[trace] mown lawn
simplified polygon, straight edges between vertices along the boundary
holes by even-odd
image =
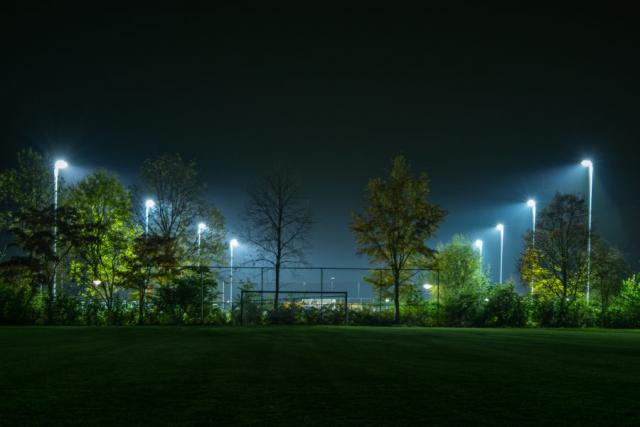
[[[568,425],[640,425],[640,331],[311,327],[230,328],[125,327],[103,328],[69,327],[0,327],[0,425],[252,425],[332,426],[353,424],[374,425]]]

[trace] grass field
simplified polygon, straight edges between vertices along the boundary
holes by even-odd
[[[640,331],[381,328],[303,327],[238,328],[119,327],[115,328],[49,327],[0,327],[0,425],[193,425],[330,425],[487,425],[506,424],[529,425],[640,425]]]

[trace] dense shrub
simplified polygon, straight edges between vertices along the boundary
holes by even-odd
[[[450,296],[446,299],[443,305],[443,313],[445,325],[450,326],[462,327],[467,326],[480,326],[481,296],[474,292],[464,292]]]
[[[631,327],[636,328],[640,327],[640,277],[635,275],[624,281],[622,287],[620,295],[616,298],[606,314],[606,319],[607,325],[614,327]]]
[[[36,322],[39,316],[38,311],[38,294],[31,287],[24,285],[19,285],[13,286],[3,283],[0,287],[0,324],[6,325],[31,324]]]
[[[523,297],[517,293],[513,284],[505,284],[492,287],[484,300],[483,309],[481,315],[481,324],[485,326],[504,327],[504,326],[517,327],[525,326],[527,318],[526,311],[526,307]]]

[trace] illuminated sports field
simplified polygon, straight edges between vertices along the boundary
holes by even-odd
[[[483,425],[507,424],[640,425],[640,331],[481,329],[376,328],[310,327],[226,328],[129,327],[99,328],[73,327],[0,327],[0,425],[66,424],[87,425],[182,425],[203,424],[343,425],[364,423],[369,425],[418,424]]]

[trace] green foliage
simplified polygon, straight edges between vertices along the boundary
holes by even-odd
[[[582,299],[587,286],[587,238],[588,234],[586,205],[584,199],[574,195],[558,193],[544,209],[539,213],[536,226],[536,239],[535,248],[531,246],[531,234],[525,236],[526,249],[521,261],[520,270],[523,281],[533,288],[534,294],[553,304],[552,317],[559,326],[569,321],[569,316],[576,317],[571,306],[577,301]],[[593,240],[597,240],[597,235],[592,233]]]
[[[37,298],[37,292],[33,287],[23,284],[14,285],[7,283],[2,283],[0,286],[0,325],[21,324],[34,324],[38,318],[37,305],[34,300]]]
[[[475,250],[471,242],[461,235],[455,235],[447,245],[439,246],[436,258],[436,265],[439,273],[440,291],[440,297],[445,300],[455,298],[459,295],[464,295],[479,294],[485,292],[488,284],[488,280],[482,270],[482,265],[481,258],[477,250]]]
[[[622,282],[622,287],[620,293],[615,299],[610,308],[607,318],[607,322],[610,326],[617,327],[632,327],[636,328],[640,327],[640,276],[635,274]]]
[[[604,321],[606,321],[606,313],[613,300],[621,293],[624,279],[629,276],[630,270],[623,256],[617,249],[606,243],[600,240],[596,240],[593,245],[592,258],[591,278],[593,302],[599,301],[600,309]]]
[[[14,215],[25,210],[41,210],[53,205],[53,165],[51,161],[29,147],[19,152],[17,156],[16,167],[0,173],[0,206],[4,207],[0,215],[0,226],[5,229],[9,227]]]
[[[159,313],[161,323],[184,324],[189,324],[202,323],[204,317],[208,316],[211,311],[217,285],[211,274],[201,274],[197,271],[184,274],[175,280],[174,284],[157,287],[156,292],[155,300]]]
[[[460,327],[471,326],[481,326],[479,321],[481,310],[481,295],[474,292],[461,292],[445,300],[442,306],[443,310],[444,321],[447,326],[456,326]]]
[[[482,322],[483,326],[502,327],[506,326],[513,327],[521,327],[526,325],[527,317],[526,305],[523,297],[516,292],[515,287],[512,283],[505,283],[496,285],[489,289],[483,305]]]
[[[430,259],[435,252],[425,244],[433,235],[444,218],[445,212],[438,206],[427,201],[429,189],[426,173],[414,178],[404,157],[399,156],[394,159],[387,179],[377,178],[370,180],[367,187],[367,208],[363,214],[354,214],[351,226],[357,240],[358,252],[368,256],[372,263],[383,265],[391,269],[393,280],[393,295],[395,310],[395,321],[400,322],[400,292],[402,274],[407,265],[418,258]]]
[[[114,309],[114,301],[118,292],[124,289],[128,273],[128,261],[133,255],[135,239],[143,232],[133,222],[131,207],[131,195],[116,177],[103,171],[98,171],[85,178],[69,190],[64,199],[65,205],[72,207],[77,212],[83,238],[80,243],[74,246],[70,272],[73,279],[86,287],[94,287],[95,294],[104,300],[108,310]]]

